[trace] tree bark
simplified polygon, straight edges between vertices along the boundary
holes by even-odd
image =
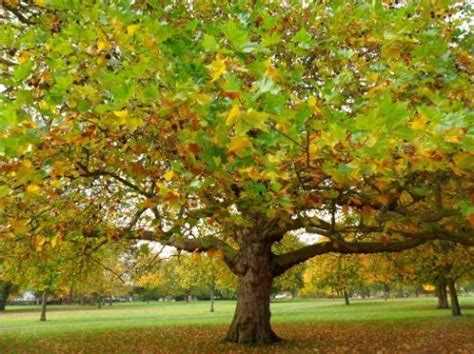
[[[350,305],[349,297],[347,291],[345,287],[343,290],[343,291],[345,302],[346,305]]]
[[[2,292],[0,294],[0,311],[5,311],[7,301],[12,287],[12,283],[8,282],[5,282],[3,286]]]
[[[461,310],[460,305],[458,300],[457,291],[455,286],[455,282],[453,278],[447,278],[447,281],[449,292],[451,302],[452,314],[454,316],[461,316]]]
[[[272,258],[271,243],[256,242],[249,239],[242,239],[240,245],[240,251],[235,262],[234,271],[239,277],[239,294],[234,317],[226,337],[226,341],[241,344],[269,344],[281,340],[273,331],[270,324],[270,298],[274,274],[272,270],[271,262]]]
[[[214,312],[214,287],[211,287],[210,298],[210,312]]]
[[[447,309],[449,308],[448,299],[447,288],[446,290],[447,285],[447,281],[445,277],[441,277],[438,281],[436,285],[436,294],[438,298],[438,302],[437,309]]]
[[[385,284],[383,285],[384,289],[384,299],[385,301],[388,300],[388,299],[390,295],[390,289],[388,284]]]
[[[47,301],[47,293],[45,290],[42,294],[41,301],[41,308],[40,321],[46,321],[46,317]]]
[[[102,298],[100,294],[99,294],[97,298],[97,305],[98,309],[101,309],[102,305]]]

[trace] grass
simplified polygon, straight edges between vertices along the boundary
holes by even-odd
[[[39,322],[39,306],[9,307],[6,312],[0,315],[0,351],[5,353],[52,352],[119,352],[123,353],[174,352],[230,352],[241,351],[241,347],[221,343],[220,339],[232,317],[235,301],[217,301],[216,312],[210,314],[208,302],[161,302],[116,304],[102,308],[73,306],[48,306],[48,322]],[[264,349],[273,352],[328,350],[344,351],[345,346],[350,352],[359,347],[362,351],[375,351],[396,348],[400,351],[428,351],[447,344],[446,351],[459,350],[474,351],[474,298],[460,298],[464,316],[454,319],[448,310],[435,310],[435,298],[383,300],[364,300],[354,301],[347,307],[338,300],[316,300],[282,301],[272,303],[272,322],[276,330],[287,342]]]

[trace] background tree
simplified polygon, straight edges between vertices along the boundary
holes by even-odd
[[[423,246],[419,249],[408,251],[405,256],[405,262],[408,262],[415,267],[415,272],[419,280],[423,283],[432,283],[435,287],[435,292],[438,298],[438,303],[437,307],[443,309],[449,308],[448,299],[448,292],[451,300],[452,315],[461,315],[461,310],[457,294],[456,286],[456,282],[464,278],[472,277],[474,270],[472,253],[466,248],[455,244],[444,242],[433,242]]]
[[[354,287],[358,287],[362,284],[363,280],[359,273],[361,268],[359,261],[357,256],[346,256],[334,254],[329,254],[314,259],[308,262],[308,266],[304,276],[305,285],[302,291],[304,295],[315,295],[322,291],[333,295],[341,296],[344,298],[346,305],[349,305],[349,295]]]

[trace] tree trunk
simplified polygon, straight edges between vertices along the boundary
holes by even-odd
[[[211,287],[210,298],[210,312],[214,312],[214,287]]]
[[[273,279],[273,275],[271,267],[271,244],[266,244],[245,239],[240,242],[240,251],[235,262],[235,267],[234,271],[239,277],[239,294],[233,320],[226,336],[226,341],[241,344],[268,344],[281,340],[273,331],[270,324],[270,298]]]
[[[388,299],[390,295],[390,289],[388,285],[389,284],[385,284],[383,285],[384,289],[384,299],[385,301],[388,300]]]
[[[346,305],[350,305],[349,298],[346,288],[343,289],[344,300],[345,298],[345,303]]]
[[[450,298],[451,302],[452,314],[454,316],[461,316],[461,310],[460,305],[458,299],[457,292],[454,279],[450,278],[447,279],[447,280]]]
[[[100,293],[97,298],[97,305],[98,309],[101,309],[102,305],[102,299]]]
[[[0,311],[5,311],[7,301],[12,287],[12,283],[8,282],[5,282],[3,286],[2,292],[0,294]]]
[[[46,317],[47,301],[47,293],[45,290],[42,294],[41,303],[41,308],[40,321],[46,321]]]
[[[447,279],[443,277],[437,282],[436,287],[436,294],[438,298],[438,303],[437,308],[440,309],[447,309],[449,308],[448,301],[447,288],[446,290],[447,284]]]
[[[113,298],[112,295],[110,295],[109,300],[109,306],[112,306],[113,302]]]

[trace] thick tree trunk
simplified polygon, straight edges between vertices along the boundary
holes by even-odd
[[[226,340],[230,342],[242,344],[268,344],[281,340],[273,331],[270,324],[270,299],[273,277],[271,266],[271,244],[266,244],[259,242],[251,242],[251,240],[243,240],[240,246],[240,251],[235,265],[236,269],[235,271],[239,276],[239,294],[233,320],[226,336]]]
[[[449,308],[447,291],[446,286],[447,288],[447,281],[444,277],[440,279],[436,285],[436,294],[438,298],[438,303],[437,308],[440,309],[447,309]]]
[[[345,287],[343,290],[343,291],[345,303],[346,305],[350,305],[349,297],[347,291]]]
[[[447,280],[450,298],[451,302],[452,314],[454,316],[461,316],[461,310],[460,305],[458,299],[457,292],[454,279],[450,278],[447,279]]]
[[[100,294],[99,294],[97,298],[97,305],[98,309],[101,309],[102,307],[102,298]]]
[[[40,321],[46,321],[46,317],[47,301],[47,293],[45,290],[42,294],[41,301],[41,308]]]

